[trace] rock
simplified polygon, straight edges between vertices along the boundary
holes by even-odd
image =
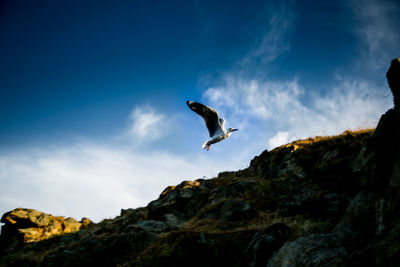
[[[97,235],[87,233],[78,239],[74,239],[71,243],[64,247],[59,247],[58,249],[53,245],[52,251],[40,262],[40,266],[111,266],[121,265],[122,262],[127,262],[131,254],[135,256],[146,248],[152,243],[158,239],[156,234],[145,230],[137,225],[132,225],[132,227],[128,227],[122,232],[104,233]]]
[[[142,221],[147,219],[147,209],[145,208],[139,208],[137,209],[128,209],[126,210],[122,209],[121,211],[121,215],[118,217],[117,217],[120,222],[120,227],[123,228],[129,225],[136,224]]]
[[[292,216],[302,214],[308,214],[314,217],[323,217],[330,218],[343,215],[350,201],[344,194],[332,193],[327,193],[321,190],[316,190],[309,188],[299,188],[297,191],[288,193],[286,198],[279,203],[277,211],[279,215],[284,216]]]
[[[256,175],[264,177],[273,177],[291,175],[302,177],[304,176],[302,168],[298,165],[292,153],[298,148],[294,145],[288,145],[277,148],[270,152],[266,151],[257,156],[252,160],[248,169],[249,175]]]
[[[69,233],[73,233],[79,231],[82,225],[83,224],[70,217],[68,217],[68,218],[64,220],[64,230],[63,234]],[[86,220],[90,220],[86,218],[85,222],[87,226],[88,225],[91,223]]]
[[[18,208],[3,215],[0,221],[5,224],[2,228],[1,234],[3,238],[2,239],[16,240],[21,243],[25,243],[36,242],[62,235],[79,231],[82,225],[83,224],[72,218],[57,217],[32,209]],[[84,222],[85,227],[91,224],[90,220],[86,218]]]
[[[257,191],[259,187],[259,182],[255,180],[247,180],[245,181],[231,182],[224,184],[222,184],[210,190],[208,200],[211,200],[211,204],[215,204],[223,200],[235,198],[245,198],[253,192]]]
[[[152,220],[145,220],[140,222],[139,222],[138,226],[144,230],[148,232],[150,232],[159,233],[164,232],[169,229],[168,225],[166,223],[158,221]]]
[[[258,156],[256,156],[251,160],[250,165],[247,171],[249,175],[254,176],[260,176],[267,171],[270,167],[271,157],[271,153],[268,151],[266,150],[263,152]]]
[[[320,191],[307,188],[301,188],[296,192],[288,192],[287,197],[283,201],[279,203],[278,208],[278,213],[282,216],[289,216],[293,215],[300,214],[311,211],[313,206],[315,208],[320,202],[317,196],[321,193]]]
[[[269,260],[275,251],[279,249],[286,241],[288,241],[291,235],[291,231],[289,227],[282,223],[278,223],[268,227],[263,231],[255,234],[253,237],[244,253],[243,258],[241,261],[240,266],[246,266],[253,267],[266,266]]]
[[[335,193],[327,193],[322,196],[320,200],[321,209],[321,213],[326,215],[328,218],[332,216],[338,216],[343,214],[350,201],[346,196]]]
[[[347,266],[400,266],[400,223],[397,221],[396,225],[386,236],[379,240],[376,240],[362,250],[357,251],[350,256],[347,263]]]
[[[81,226],[80,224],[80,229],[86,229],[94,225],[94,223],[88,218],[83,217],[80,222]]]
[[[400,108],[400,58],[396,58],[391,61],[391,65],[386,75],[387,77],[388,83],[391,89],[393,95],[395,108],[398,109]]]
[[[231,221],[235,222],[238,221],[248,220],[254,217],[257,213],[255,209],[251,205],[245,201],[229,200],[225,200],[213,206],[208,210],[206,210],[199,215],[199,218],[204,219],[215,219]]]
[[[148,211],[148,219],[164,221],[168,221],[167,214],[174,214],[174,225],[180,225],[185,221],[193,217],[203,206],[208,197],[209,191],[206,187],[202,186],[200,182],[196,181],[185,181],[175,187],[167,187],[162,193],[158,199],[149,203],[147,207]],[[168,215],[170,219],[172,217]]]
[[[237,266],[247,245],[256,232],[249,230],[240,231],[221,233],[203,233],[190,231],[186,232],[172,232],[154,243],[143,253],[134,260],[125,264],[124,266],[185,266]]]
[[[343,266],[345,262],[343,259],[346,255],[346,249],[341,246],[337,246],[336,240],[334,238],[332,234],[315,234],[313,235],[299,238],[294,241],[285,243],[281,249],[270,259],[267,266],[270,267],[279,266],[284,266],[288,267],[295,266]]]
[[[181,227],[185,220],[180,218],[174,214],[170,213],[166,213],[168,214],[164,214],[165,223],[169,226],[170,229],[176,229],[180,227]]]

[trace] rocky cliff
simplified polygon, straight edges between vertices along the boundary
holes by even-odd
[[[75,266],[86,265],[111,266],[272,266],[400,266],[400,117],[399,94],[400,60],[394,60],[387,74],[394,97],[395,107],[384,114],[375,130],[348,131],[339,136],[311,138],[294,142],[256,156],[245,170],[220,173],[216,179],[185,181],[178,185],[167,187],[158,198],[142,208],[122,210],[120,216],[95,224],[84,218],[79,222],[71,218],[56,217],[33,210],[19,209],[4,214],[1,220],[4,224],[0,238],[0,266]]]

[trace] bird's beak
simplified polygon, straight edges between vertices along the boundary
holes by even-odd
[[[232,131],[238,131],[238,129],[234,129],[236,128],[232,129]]]

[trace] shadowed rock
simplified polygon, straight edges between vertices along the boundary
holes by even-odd
[[[395,108],[398,109],[400,108],[400,58],[397,58],[392,60],[391,65],[386,75],[387,77],[388,83],[391,89],[393,95]]]
[[[253,237],[244,253],[244,254],[240,263],[241,266],[256,267],[266,266],[269,260],[275,251],[279,249],[284,243],[288,241],[291,235],[291,231],[289,227],[282,223],[278,223],[268,227],[263,231],[255,234]]]
[[[400,59],[394,59],[387,73],[388,82],[393,93],[395,108],[387,111],[381,118],[372,138],[366,143],[356,158],[354,164],[354,170],[365,176],[361,190],[350,203],[344,215],[336,226],[331,232],[318,234],[302,237],[287,243],[275,254],[269,262],[268,266],[392,266],[400,266],[400,242],[394,240],[400,236],[400,217],[398,212],[400,207],[400,115],[398,111],[400,102]]]

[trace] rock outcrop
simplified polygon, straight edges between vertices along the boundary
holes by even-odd
[[[387,77],[388,83],[393,95],[395,108],[398,109],[400,108],[400,58],[397,58],[392,60],[391,65],[386,75]]]
[[[199,179],[195,181],[185,181],[178,185],[167,187],[158,198],[142,208],[122,210],[120,216],[94,224],[87,220],[77,221],[49,215],[33,210],[17,209],[2,216],[3,227],[0,239],[0,266],[73,266],[77,265],[120,266],[371,266],[400,266],[400,127],[399,94],[400,60],[394,60],[387,74],[389,84],[394,96],[395,107],[384,114],[375,130],[348,131],[339,136],[311,138],[290,143],[270,151],[265,151],[251,161],[248,168],[234,172],[223,172],[213,179]]]
[[[1,235],[3,239],[20,243],[25,243],[36,242],[62,235],[76,232],[83,228],[86,228],[93,223],[88,218],[84,218],[79,222],[72,218],[65,218],[60,216],[56,217],[33,209],[28,209],[18,208],[14,210],[4,214],[1,219],[1,222],[5,224],[2,228]]]

